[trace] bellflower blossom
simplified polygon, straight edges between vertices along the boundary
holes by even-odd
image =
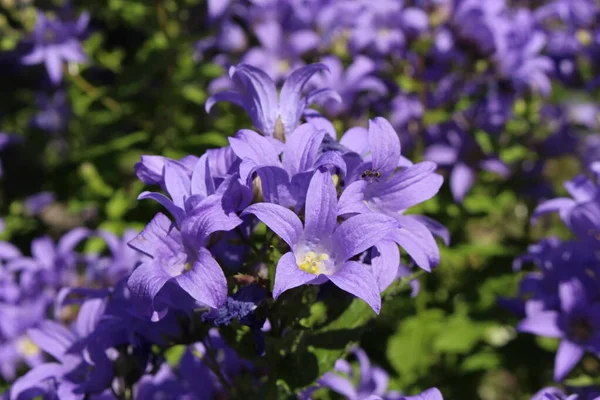
[[[306,97],[302,97],[303,88],[308,81],[316,72],[328,69],[324,64],[312,64],[295,70],[286,80],[278,96],[276,85],[266,73],[251,65],[241,64],[230,68],[229,74],[235,85],[236,89],[218,93],[210,97],[206,103],[206,111],[209,112],[213,105],[220,101],[227,101],[240,106],[248,113],[255,127],[265,135],[282,139],[291,133],[298,125],[305,109],[316,100],[328,97],[339,98],[338,94],[331,89],[325,88],[313,90]]]
[[[600,304],[591,302],[587,297],[584,289],[578,279],[559,284],[559,291],[561,306],[561,311],[539,311],[529,315],[519,323],[517,329],[522,332],[527,332],[549,337],[562,338],[556,356],[554,374],[554,380],[562,381],[582,357],[585,351],[600,355]]]
[[[59,84],[62,79],[62,74],[63,62],[76,62],[81,63],[87,60],[78,38],[86,31],[90,17],[88,13],[82,13],[75,22],[67,22],[56,19],[49,19],[42,12],[38,12],[36,26],[33,35],[33,48],[31,52],[24,56],[21,60],[22,64],[29,65],[44,63],[51,81],[55,85]]]
[[[388,234],[386,239],[402,246],[421,268],[430,271],[439,261],[439,250],[427,224],[419,217],[402,215],[405,210],[430,198],[437,193],[443,181],[442,177],[435,173],[436,164],[429,162],[422,162],[414,165],[401,155],[401,144],[398,136],[388,121],[379,117],[369,122],[368,132],[363,128],[349,130],[339,142],[363,157],[363,161],[353,168],[349,175],[348,183],[340,198],[338,211],[339,215],[354,214],[379,214],[392,217],[397,221],[399,226]],[[385,275],[395,277],[397,273],[397,263],[392,270],[385,271]],[[378,246],[385,245],[382,241]]]
[[[321,284],[329,280],[340,288],[362,299],[370,305],[376,313],[380,313],[381,301],[378,285],[372,273],[361,263],[349,259],[375,245],[396,227],[396,221],[388,216],[377,214],[354,216],[339,224],[337,223],[338,205],[336,189],[329,172],[316,171],[311,181],[306,195],[305,218],[304,226],[297,215],[289,209],[275,204],[259,203],[250,206],[244,210],[243,214],[253,214],[277,234],[292,249],[281,257],[277,265],[273,294],[275,299],[288,290],[306,284]]]

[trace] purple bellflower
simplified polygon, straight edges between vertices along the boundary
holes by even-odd
[[[210,235],[214,232],[231,230],[241,223],[241,219],[224,216],[219,197],[214,196],[196,208],[197,216],[186,219],[180,231],[164,214],[158,213],[141,233],[129,245],[152,258],[135,269],[129,278],[128,285],[133,295],[137,300],[138,308],[143,315],[152,316],[153,320],[162,318],[169,309],[165,305],[160,309],[155,304],[155,299],[163,288],[171,292],[174,284],[204,306],[211,308],[217,308],[225,304],[227,297],[227,282],[223,271],[206,246]]]
[[[88,13],[82,13],[75,22],[66,22],[56,19],[48,19],[42,12],[38,12],[36,26],[33,35],[33,48],[31,52],[23,57],[21,62],[26,65],[40,64],[44,63],[51,81],[55,85],[59,84],[62,79],[62,74],[63,62],[76,62],[81,63],[86,61],[86,57],[84,53],[78,38],[84,33],[87,28],[90,17]]]
[[[427,161],[412,165],[407,159],[401,156],[401,145],[397,134],[387,120],[379,117],[369,122],[368,132],[361,128],[348,131],[339,142],[363,155],[363,161],[349,173],[348,184],[340,197],[338,215],[355,214],[379,214],[393,217],[398,222],[398,227],[388,234],[385,239],[401,245],[422,269],[429,270],[439,263],[439,248],[428,226],[433,226],[419,217],[403,215],[405,210],[430,198],[438,192],[443,180],[441,176],[435,173],[436,164]],[[393,269],[384,272],[386,276],[395,277],[398,271],[396,262]],[[383,251],[384,241],[378,244],[378,251]]]
[[[375,245],[398,225],[393,218],[381,214],[361,215],[354,216],[339,224],[337,223],[338,207],[337,193],[330,172],[316,171],[308,188],[306,199],[304,227],[298,216],[289,209],[275,204],[263,203],[254,204],[245,209],[243,214],[253,214],[277,234],[290,246],[291,251],[284,254],[280,259],[277,266],[273,294],[275,299],[287,290],[306,284],[321,284],[329,280],[342,289],[364,300],[378,313],[381,306],[378,283],[372,273],[362,264],[349,259]]]
[[[29,330],[28,334],[32,341],[43,350],[52,356],[57,361],[40,364],[18,379],[10,389],[10,400],[16,400],[35,397],[41,395],[55,396],[62,399],[83,399],[86,393],[100,393],[106,389],[112,380],[113,374],[112,364],[99,343],[87,341],[88,336],[93,333],[104,310],[104,302],[95,300],[89,300],[83,304],[72,329],[67,328],[56,322],[48,320],[40,323],[38,327]]]
[[[306,108],[315,101],[326,97],[339,98],[338,94],[331,89],[324,88],[311,91],[306,97],[302,97],[303,89],[308,80],[317,72],[328,68],[323,64],[312,64],[293,71],[284,83],[279,96],[275,83],[266,73],[255,67],[245,64],[230,68],[229,74],[235,85],[236,90],[230,90],[218,93],[210,97],[206,103],[206,112],[210,111],[214,104],[220,101],[227,101],[242,107],[247,112],[256,128],[265,135],[277,138],[282,140],[294,130],[298,125]]]
[[[573,278],[573,280],[559,284],[559,293],[561,304],[561,311],[538,311],[529,315],[519,323],[517,329],[522,332],[527,332],[549,337],[562,338],[557,352],[554,371],[554,380],[559,381],[563,380],[583,356],[584,352],[589,351],[595,354],[600,354],[600,304],[591,302],[580,281]]]
[[[316,386],[309,389],[301,396],[309,396],[312,392],[320,387],[328,388],[350,400],[381,399],[396,399],[399,394],[396,392],[388,392],[389,375],[382,368],[372,365],[366,353],[360,348],[355,348],[351,351],[358,361],[360,374],[358,378],[358,385],[354,384],[355,379],[354,372],[350,363],[343,359],[337,360],[334,367],[334,372],[328,372],[318,379]]]

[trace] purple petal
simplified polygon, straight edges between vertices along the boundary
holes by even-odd
[[[225,101],[242,107],[244,106],[243,97],[242,93],[234,90],[228,90],[211,95],[206,101],[205,106],[205,112],[209,113],[214,105],[219,102]]]
[[[395,242],[388,240],[381,240],[375,247],[377,251],[376,255],[371,259],[372,272],[378,284],[379,290],[382,293],[396,278],[398,272],[400,261],[400,254],[398,246]]]
[[[442,239],[445,245],[448,246],[450,245],[450,235],[449,231],[445,226],[438,222],[428,217],[420,215],[407,215],[406,217],[412,218],[418,221],[425,226],[426,226],[429,231],[434,235]]]
[[[161,213],[157,213],[140,234],[139,234],[127,244],[134,249],[152,257],[156,252],[158,243],[163,243],[164,246],[172,248],[181,237],[173,237],[173,233],[176,232],[175,226],[168,217]]]
[[[273,81],[266,73],[259,69],[250,65],[245,64],[241,64],[230,70],[230,74],[237,83],[245,89],[245,96],[244,107],[248,113],[255,127],[268,136],[273,136],[278,112],[278,105],[277,90]]]
[[[273,293],[273,298],[276,299],[284,292],[288,290],[302,285],[314,280],[316,276],[303,271],[298,267],[295,256],[291,251],[282,255],[277,265]]]
[[[443,400],[443,397],[440,391],[436,388],[430,388],[418,395],[401,397],[399,400]]]
[[[287,172],[283,169],[279,167],[258,167],[257,174],[260,179],[263,197],[266,202],[277,204],[286,207],[294,206],[296,202],[294,197],[292,194],[292,190]]]
[[[317,169],[321,167],[329,167],[333,168],[338,171],[341,177],[345,177],[347,173],[347,165],[344,159],[338,152],[334,151],[327,151],[320,156],[317,160],[314,165],[314,169]]]
[[[51,355],[58,360],[62,360],[68,349],[76,342],[77,338],[71,331],[55,321],[46,320],[39,323],[37,328],[28,329],[27,333],[31,340],[43,350]]]
[[[137,308],[142,315],[149,316],[154,312],[154,300],[156,296],[164,286],[171,278],[157,262],[153,260],[140,264],[132,273],[128,280],[127,284]]]
[[[393,230],[387,238],[393,240],[405,249],[405,250],[420,268],[430,272],[432,268],[439,264],[440,258],[439,248],[431,232],[422,224],[417,220],[407,216],[398,216],[397,219],[400,224],[400,228]]]
[[[485,170],[491,172],[495,173],[504,178],[508,177],[510,170],[506,164],[497,158],[489,158],[484,160],[480,163],[480,167]]]
[[[319,385],[330,389],[341,395],[345,396],[348,399],[356,399],[357,395],[356,391],[352,383],[346,378],[336,374],[332,372],[326,372],[318,381]]]
[[[54,85],[58,85],[62,79],[62,61],[59,56],[57,52],[51,50],[45,51],[45,63],[46,69],[50,78],[50,80]]]
[[[301,101],[303,87],[313,75],[318,72],[323,70],[327,70],[327,65],[320,63],[316,63],[298,69],[292,72],[283,85],[279,99],[279,114],[286,134],[291,133],[298,124],[306,105]]]
[[[362,156],[366,155],[369,150],[369,137],[367,129],[363,127],[353,127],[346,131],[340,140],[340,144],[346,147],[350,150]],[[365,158],[364,161],[368,161],[370,159]]]
[[[526,332],[542,336],[559,338],[565,334],[560,329],[557,324],[558,318],[558,313],[554,311],[542,311],[528,316],[517,325],[517,330],[521,332]]]
[[[279,205],[266,203],[258,203],[248,207],[243,211],[241,215],[253,214],[287,243],[292,249],[302,235],[303,231],[302,223],[296,214],[292,211]]]
[[[198,253],[197,260],[193,265],[192,269],[183,273],[175,278],[180,287],[192,296],[196,300],[212,308],[217,308],[223,305],[227,299],[227,281],[222,269],[207,249],[201,248]]]
[[[81,338],[86,337],[92,334],[96,328],[106,309],[107,304],[107,300],[103,298],[97,298],[85,301],[81,306],[79,310],[75,324],[76,331]]]
[[[149,185],[154,184],[162,184],[163,180],[163,171],[165,163],[168,158],[161,156],[153,156],[143,155],[140,161],[135,164],[135,171],[138,178],[144,183]]]
[[[472,186],[475,180],[475,173],[473,169],[465,164],[458,162],[452,170],[450,178],[450,183],[451,191],[456,202],[462,202],[467,193]]]
[[[65,372],[63,365],[56,363],[45,363],[34,368],[21,377],[13,383],[10,389],[10,400],[18,400],[23,398],[21,394],[30,389],[37,388],[39,383],[47,379],[61,376]],[[39,388],[42,390],[46,388],[46,384]]]
[[[329,279],[337,286],[343,290],[353,295],[362,299],[373,309],[375,313],[379,314],[381,306],[381,299],[378,288],[378,285],[374,277],[363,264],[353,261],[348,261],[334,274],[329,276]]]
[[[365,203],[364,200],[364,192],[368,183],[363,180],[359,180],[352,183],[345,188],[340,197],[338,204],[338,215],[357,213],[361,214],[364,213],[370,213],[371,211]]]
[[[185,199],[190,196],[190,179],[191,171],[184,165],[176,161],[169,160],[165,162],[164,173],[164,181],[166,189],[175,205],[183,210],[184,207]]]
[[[585,289],[582,284],[578,279],[572,279],[565,282],[560,282],[558,286],[558,292],[562,311],[566,313],[573,311],[578,304],[586,303],[585,299],[586,295]]]
[[[558,348],[555,361],[554,372],[554,381],[562,381],[581,359],[584,353],[584,349],[580,346],[568,340],[562,340]]]
[[[334,254],[336,254],[336,262],[341,263],[377,244],[381,240],[393,231],[398,225],[395,219],[381,214],[370,213],[364,214],[356,215],[341,223],[335,230],[332,237]]]
[[[314,240],[319,241],[322,239],[330,237],[336,225],[337,213],[337,194],[333,180],[329,172],[316,171],[311,179],[307,194],[305,209],[305,223],[304,234],[306,239],[310,241]]]
[[[443,178],[434,172],[436,167],[434,163],[425,161],[414,165],[394,174],[387,182],[377,183],[373,183],[368,187],[369,201],[374,207],[382,210],[401,211],[427,200],[434,196],[439,190],[443,182]]]
[[[194,169],[192,173],[190,186],[191,194],[197,195],[198,194],[202,195],[206,197],[214,193],[215,189],[214,182],[212,178],[210,169],[209,164],[208,155],[204,154],[200,158],[196,164]]]
[[[283,164],[284,168],[288,173],[290,177],[298,173],[310,170],[315,163],[320,145],[326,132],[316,128],[312,123],[306,123],[299,126],[287,137],[283,158]]]
[[[576,204],[576,202],[569,198],[554,198],[556,199],[549,200],[542,203],[535,209],[532,215],[532,221],[534,221],[542,215],[548,213],[554,212],[558,212],[563,220],[566,220],[569,213],[573,208]]]
[[[457,161],[458,153],[457,149],[451,146],[439,144],[435,144],[428,147],[425,152],[424,157],[426,160],[431,161],[443,166],[450,165],[454,164]]]
[[[175,219],[179,223],[184,220],[185,215],[184,210],[175,205],[170,199],[161,193],[144,191],[138,196],[138,200],[149,199],[155,200],[160,204],[167,209],[167,210]]]
[[[394,172],[397,167],[401,152],[401,147],[399,137],[389,122],[383,118],[379,117],[369,121],[368,137],[372,155],[372,168],[377,171],[381,172],[384,179]]]
[[[237,132],[236,137],[229,138],[230,145],[235,154],[242,160],[246,158],[252,160],[257,164],[263,166],[280,166],[279,153],[276,148],[274,148],[268,139],[251,130],[243,129]],[[246,179],[243,175],[241,179]]]

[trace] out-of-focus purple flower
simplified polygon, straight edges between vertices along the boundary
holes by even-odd
[[[38,18],[33,36],[33,48],[31,52],[23,57],[21,61],[24,65],[44,64],[49,75],[51,82],[57,85],[62,79],[62,70],[64,62],[77,62],[81,63],[86,61],[86,57],[81,46],[79,38],[85,31],[89,22],[90,17],[88,13],[83,12],[75,22],[67,22],[56,19],[49,19],[42,12],[38,12],[37,18]]]
[[[553,69],[553,63],[549,58],[540,54],[546,42],[546,36],[535,27],[535,21],[530,11],[521,8],[512,17],[509,27],[498,35],[497,48],[495,56],[499,72],[512,82],[517,92],[529,88],[536,89],[543,95],[548,96],[551,91],[551,86],[549,74]]]
[[[573,198],[556,198],[545,202],[539,205],[534,212],[532,217],[534,221],[543,214],[554,212],[558,212],[563,222],[581,239],[586,240],[591,244],[597,246],[600,233],[600,212],[599,191],[598,187],[594,182],[584,175],[579,175],[572,180],[565,182],[564,186]]]
[[[420,394],[412,396],[408,396],[400,397],[399,400],[443,400],[443,397],[440,391],[436,388],[430,388]]]
[[[249,206],[242,214],[253,214],[277,234],[290,246],[291,251],[283,255],[278,262],[273,292],[273,298],[277,298],[285,291],[306,284],[321,284],[329,280],[342,289],[364,300],[378,313],[381,305],[378,285],[373,275],[363,264],[349,259],[376,244],[397,226],[393,218],[380,214],[357,215],[337,224],[338,206],[337,195],[333,181],[329,172],[316,171],[310,183],[306,198],[304,227],[297,214],[286,208],[275,204],[260,203]]]
[[[89,300],[83,304],[72,329],[68,329],[56,322],[48,320],[42,322],[35,328],[29,330],[28,334],[32,341],[44,351],[52,356],[57,361],[40,364],[18,379],[10,389],[10,399],[15,400],[43,395],[60,398],[77,398],[87,393],[102,393],[109,385],[113,376],[113,366],[100,343],[86,340],[93,333],[104,310],[104,302],[96,300]]]
[[[404,8],[401,1],[386,0],[375,2],[362,2],[362,9],[358,12],[350,32],[349,44],[354,53],[361,51],[372,52],[383,55],[402,50],[407,42],[407,36],[419,34],[428,28],[428,18],[424,11],[417,8]]]
[[[52,134],[56,134],[64,132],[66,130],[71,114],[71,109],[67,97],[66,92],[60,90],[49,96],[44,93],[40,93],[37,97],[37,103],[40,110],[32,119],[32,124],[37,128]]]
[[[326,113],[331,116],[335,116],[356,110],[355,99],[359,96],[361,92],[368,92],[378,97],[386,96],[388,90],[384,83],[373,74],[377,71],[376,63],[367,57],[359,55],[345,69],[340,59],[334,56],[328,56],[323,58],[321,62],[328,67],[329,73],[321,73],[314,76],[308,84],[315,88],[324,87],[329,87],[336,91],[344,101],[340,102],[335,99],[327,99],[322,103]]]
[[[497,29],[508,24],[503,18],[503,14],[506,10],[506,5],[504,0],[482,2],[478,0],[458,0],[455,5],[451,19],[451,25],[457,36],[460,40],[465,42],[469,45],[474,45],[479,52],[484,55],[490,55],[495,51],[497,44]]]
[[[220,101],[227,101],[240,106],[247,112],[256,128],[261,131],[264,135],[283,139],[297,127],[304,111],[311,104],[321,98],[327,97],[340,98],[332,89],[324,88],[311,91],[306,97],[302,97],[303,88],[310,78],[317,72],[328,68],[323,64],[312,64],[294,71],[285,82],[279,95],[274,81],[263,71],[250,65],[241,64],[231,68],[229,74],[235,85],[236,90],[224,91],[209,97],[206,103],[206,109],[208,113],[213,105]]]
[[[311,393],[315,390],[320,387],[328,388],[350,400],[382,399],[396,399],[399,393],[395,392],[388,392],[388,388],[389,376],[384,370],[377,366],[373,366],[364,350],[359,348],[355,348],[351,351],[358,361],[360,375],[356,378],[352,366],[348,361],[341,359],[336,361],[334,368],[334,372],[328,372],[317,380],[317,386],[310,389],[300,397],[308,400]],[[353,383],[358,380],[357,384]]]
[[[562,390],[558,388],[552,387],[548,387],[542,389],[534,394],[531,400],[578,400],[579,397],[576,395],[567,396],[567,394]]]
[[[474,183],[476,176],[476,170],[480,168],[506,177],[509,173],[508,167],[499,159],[493,156],[486,156],[473,137],[469,135],[455,122],[451,121],[432,128],[430,132],[432,139],[431,144],[426,148],[425,158],[443,167],[450,169],[450,187],[455,201],[462,201]]]
[[[56,198],[53,192],[40,192],[27,198],[24,205],[26,210],[29,215],[36,216],[40,214],[46,206],[50,205],[54,202]]]
[[[600,304],[591,302],[585,290],[580,281],[576,279],[559,284],[559,293],[561,304],[561,311],[538,311],[530,314],[518,324],[517,329],[522,332],[527,332],[549,337],[554,337],[562,339],[557,352],[554,371],[554,380],[562,381],[578,362],[586,350],[597,354],[600,350]]]

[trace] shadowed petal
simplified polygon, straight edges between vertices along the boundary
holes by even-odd
[[[398,273],[400,258],[400,253],[397,244],[390,240],[381,240],[375,247],[377,250],[371,261],[372,268],[372,272],[378,284],[379,291],[382,292],[395,280]]]
[[[364,213],[370,213],[371,211],[365,203],[364,200],[364,191],[368,183],[363,180],[359,180],[352,183],[346,187],[339,198],[338,207],[338,215],[357,213],[361,214]]]
[[[297,127],[286,139],[286,144],[283,156],[283,166],[290,176],[306,171],[312,168],[316,160],[320,145],[326,132],[324,130],[318,129],[311,123],[306,123]]]
[[[202,248],[198,251],[197,260],[190,270],[183,273],[175,278],[180,287],[188,293],[196,300],[212,308],[217,308],[223,305],[227,299],[227,282],[224,273],[219,265],[207,249]]]
[[[214,193],[215,189],[214,182],[212,178],[211,173],[209,166],[208,156],[209,155],[205,154],[200,157],[192,173],[191,182],[190,184],[191,194],[197,195],[199,194],[205,197]]]
[[[273,293],[273,298],[276,299],[285,291],[302,285],[308,283],[318,277],[303,271],[298,267],[294,254],[292,252],[288,252],[281,257],[277,265]]]
[[[243,211],[241,215],[253,214],[287,243],[292,249],[302,235],[303,231],[302,223],[296,214],[292,211],[279,205],[267,203],[258,203],[248,207]]]
[[[418,266],[425,270],[430,272],[432,268],[439,264],[440,258],[439,248],[432,234],[427,227],[422,224],[417,220],[406,216],[398,216],[397,219],[401,227],[393,231],[388,237],[393,240],[405,249]]]
[[[381,299],[378,288],[378,285],[373,275],[369,272],[365,266],[360,263],[353,261],[348,261],[334,274],[329,276],[329,279],[337,286],[343,290],[353,295],[362,299],[375,311],[378,315],[381,307]]]
[[[134,270],[128,280],[127,284],[135,303],[136,307],[143,315],[148,316],[152,315],[154,308],[154,299],[159,292],[172,277],[165,272],[165,270],[153,260],[141,264]]]

